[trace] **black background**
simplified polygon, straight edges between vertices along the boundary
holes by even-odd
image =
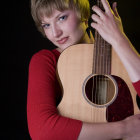
[[[44,38],[42,36],[37,30],[31,17],[30,10],[30,1],[28,0],[20,1],[22,0],[14,0],[0,5],[3,9],[1,12],[1,24],[2,22],[1,29],[2,36],[1,49],[1,107],[1,130],[0,139],[3,140],[11,139],[16,140],[30,140],[30,137],[28,131],[26,113],[27,87],[28,77],[28,67],[31,56],[36,52],[43,48],[52,49],[54,46],[50,44],[50,42]],[[124,30],[134,46],[140,53],[140,46],[139,48],[140,41],[139,37],[140,31],[140,19],[138,5],[140,5],[138,0],[117,0],[118,4],[118,10],[123,22]]]

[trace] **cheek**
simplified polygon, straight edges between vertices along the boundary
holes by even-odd
[[[48,31],[44,30],[47,40],[48,38],[51,42],[52,40],[52,36],[51,31],[46,30]]]
[[[77,22],[76,24],[76,22],[72,22],[69,27],[69,30],[71,34],[72,34],[75,39],[81,38],[83,36],[84,32],[84,30],[85,30],[83,25]]]
[[[72,15],[66,23],[65,26],[63,26],[64,31],[66,31],[70,33],[75,33],[73,32],[77,31],[78,27],[79,29],[80,23],[79,19],[75,16],[73,14],[73,17]]]
[[[72,23],[71,21],[68,28],[70,31],[76,31],[79,27],[79,23],[75,21],[74,23],[74,19]]]

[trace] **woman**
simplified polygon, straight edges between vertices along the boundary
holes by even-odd
[[[79,43],[94,43],[94,38],[90,32],[90,38],[86,30],[88,27],[88,20],[90,15],[89,11],[90,9],[88,0],[31,0],[31,5],[32,15],[37,27],[39,31],[57,47],[56,49],[50,51],[48,50],[42,50],[37,53],[32,57],[29,68],[28,94],[27,107],[27,113],[29,132],[33,140],[77,140],[75,139],[82,140],[101,140],[118,139],[123,138],[131,140],[136,140],[140,139],[140,133],[139,135],[140,125],[140,115],[136,115],[129,117],[125,120],[116,122],[108,123],[95,123],[91,124],[61,116],[58,114],[57,107],[61,99],[61,92],[56,76],[56,66],[58,58],[61,52],[66,48],[72,45]],[[134,86],[139,94],[140,96],[140,70],[137,65],[140,65],[140,58],[135,52],[132,45],[128,39],[123,31],[120,18],[117,12],[116,7],[116,3],[113,4],[112,10],[106,0],[101,0],[103,4],[105,11],[104,13],[98,6],[93,6],[93,10],[96,14],[92,15],[93,22],[92,22],[91,26],[97,30],[106,41],[112,45],[122,61],[125,67],[128,72],[131,80]]]

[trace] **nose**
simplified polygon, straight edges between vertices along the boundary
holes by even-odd
[[[58,25],[54,25],[52,29],[53,36],[56,38],[59,38],[62,34],[63,33],[62,30]]]

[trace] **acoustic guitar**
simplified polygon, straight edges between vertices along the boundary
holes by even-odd
[[[135,114],[139,112],[136,101],[136,96],[137,94],[130,80],[127,72],[120,59],[110,44],[107,43],[100,35],[96,30],[95,33],[95,40],[94,44],[79,44],[71,46],[64,50],[61,54],[58,60],[57,69],[58,75],[62,86],[63,92],[63,96],[58,108],[59,113],[63,116],[83,121],[84,122],[104,122],[108,121],[109,122],[122,120],[128,116]],[[99,1],[97,6],[101,7],[101,2]]]

